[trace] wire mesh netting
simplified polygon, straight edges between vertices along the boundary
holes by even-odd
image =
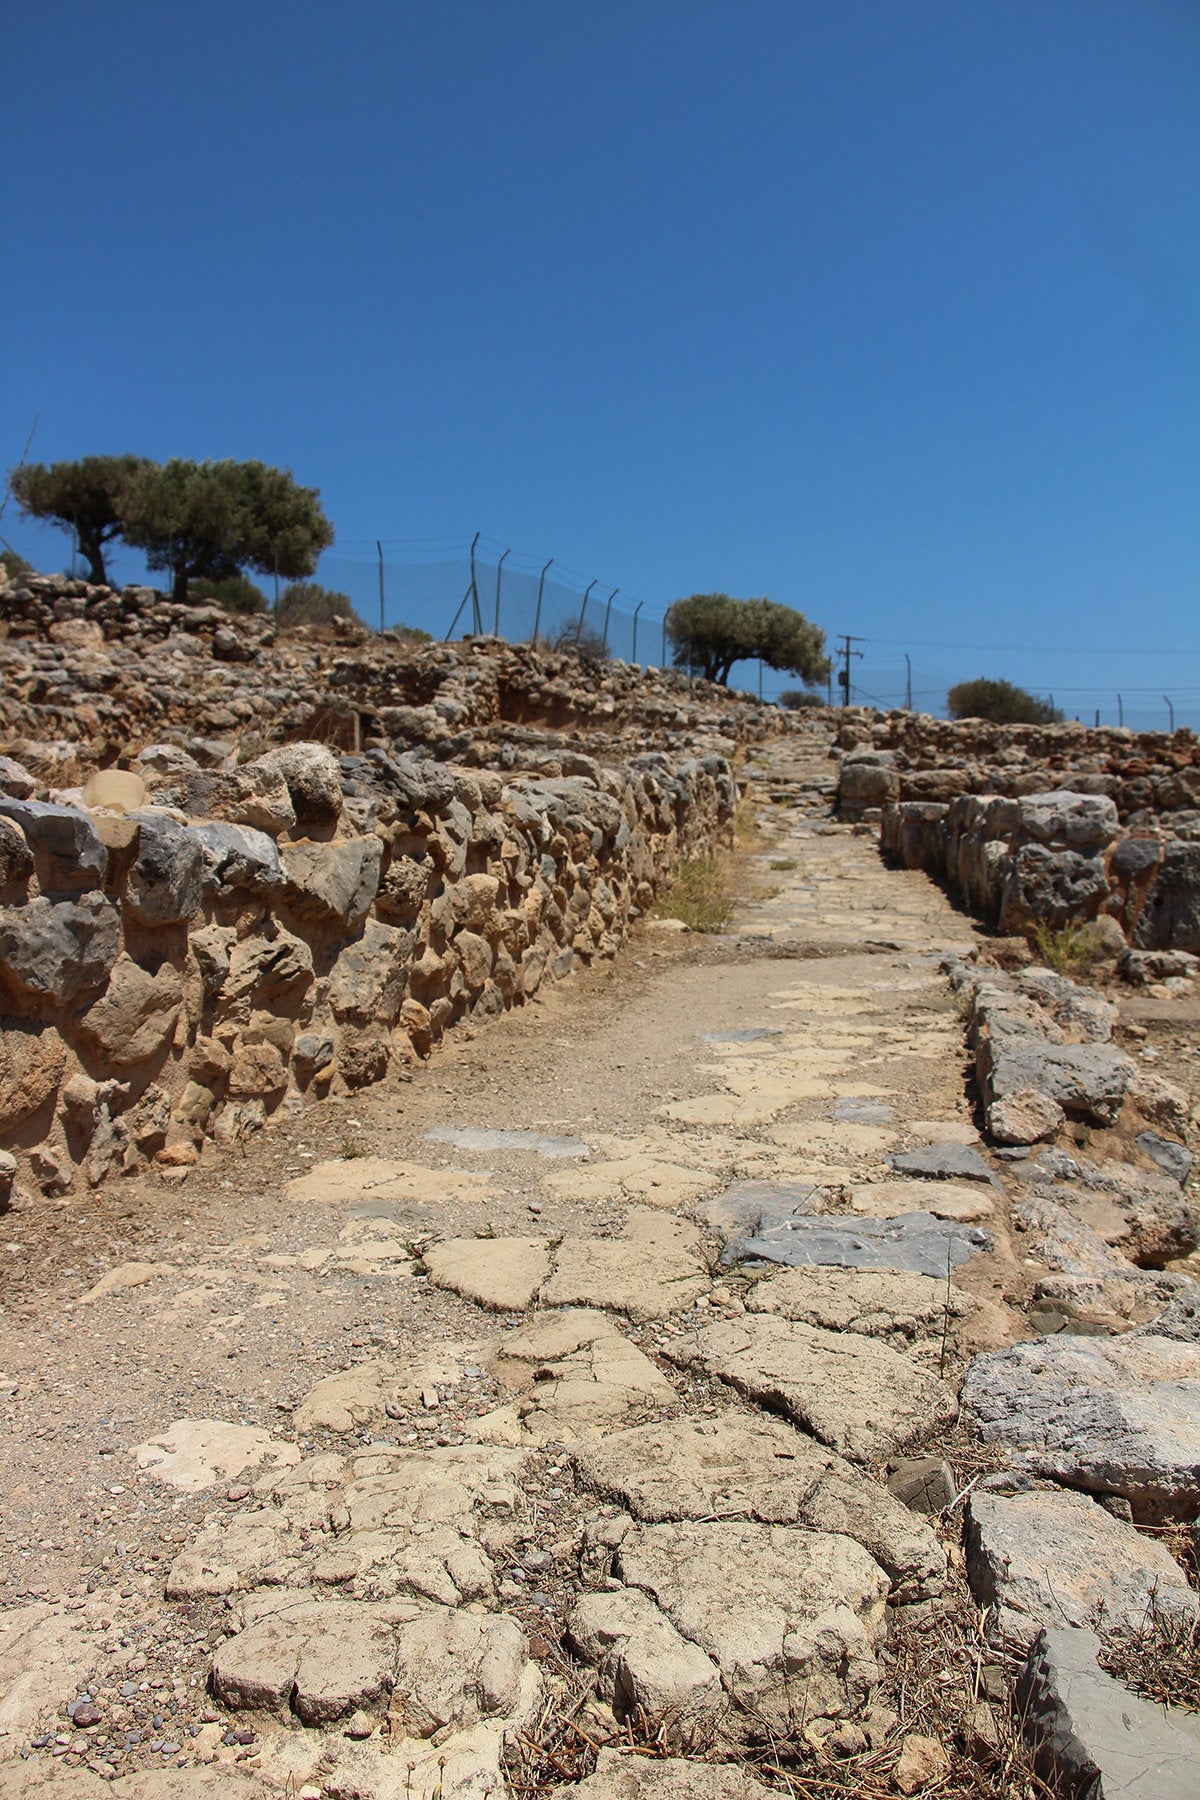
[[[549,643],[603,643],[610,655],[632,662],[664,663],[663,606],[650,607],[600,579],[591,580],[561,566],[481,538],[473,543],[462,539],[395,544],[384,540],[374,556],[336,553],[322,557],[318,580],[349,595],[361,617],[370,625],[415,626],[441,639],[471,633],[499,635],[516,642],[537,637]]]

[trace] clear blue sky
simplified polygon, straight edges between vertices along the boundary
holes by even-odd
[[[697,589],[770,596],[869,640],[854,682],[895,700],[908,647],[919,701],[936,708],[947,681],[986,672],[1030,683],[1087,716],[1141,690],[1146,723],[1166,723],[1160,692],[1174,692],[1178,718],[1200,722],[1200,5],[1182,0],[483,0],[375,3],[10,0],[3,29],[5,137],[0,462],[14,463],[36,413],[35,461],[130,449],[155,457],[262,457],[318,487],[339,535],[329,568],[398,540],[495,540],[645,602],[646,618]],[[62,567],[64,540],[20,523],[10,505],[0,531],[35,561]]]

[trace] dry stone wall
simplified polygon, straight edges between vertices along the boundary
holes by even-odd
[[[502,646],[419,646],[397,664],[400,691],[424,670],[434,696],[424,708],[394,707],[384,742],[381,707],[364,733],[363,695],[369,680],[383,693],[392,646],[360,645],[352,682],[331,641],[285,648],[352,693],[355,749],[284,740],[246,759],[245,751],[301,716],[299,673],[286,690],[256,673],[257,728],[238,744],[213,739],[223,632],[243,646],[266,645],[270,626],[172,615],[156,641],[166,602],[45,581],[8,618],[8,682],[0,803],[0,1199],[20,1173],[52,1193],[145,1164],[193,1162],[207,1138],[233,1144],[281,1108],[361,1087],[413,1064],[456,1019],[500,1014],[575,967],[611,957],[679,859],[709,854],[731,836],[736,790],[726,755],[734,740],[714,728],[758,711],[727,700],[692,708],[696,755],[637,747],[659,698],[638,699],[634,672],[617,669],[600,707],[619,708],[628,751],[603,764],[573,741],[545,730],[524,741],[499,719],[499,689],[525,670],[525,705],[550,711],[558,675],[533,653]],[[577,659],[561,705],[586,711]],[[179,661],[171,683],[145,645],[153,640]],[[99,704],[69,706],[76,680]],[[144,727],[166,720],[164,735],[145,742]],[[89,667],[105,676],[92,690],[80,679]]]
[[[947,722],[903,713],[872,717],[857,713],[840,728],[839,810],[849,818],[879,817],[884,854],[910,868],[920,868],[945,880],[971,909],[1006,934],[1030,934],[1039,924],[1054,929],[1084,921],[1106,921],[1113,946],[1200,953],[1200,745],[1189,730],[1168,736],[1070,725],[997,727],[978,721]]]

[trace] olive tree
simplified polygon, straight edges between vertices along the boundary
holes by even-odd
[[[257,462],[217,461],[195,462],[173,458],[163,466],[145,465],[129,486],[122,529],[125,540],[144,551],[150,567],[171,572],[173,600],[187,601],[189,581],[198,576],[214,582],[226,581],[246,568],[295,580],[312,574],[321,552],[333,542],[333,529],[320,507],[318,490],[300,487],[289,473]]]
[[[62,461],[51,464],[23,464],[12,471],[9,485],[23,515],[49,521],[70,532],[88,564],[88,579],[95,585],[107,585],[104,552],[106,544],[123,533],[131,487],[142,472],[153,467],[145,459],[131,455],[88,456],[75,461]]]
[[[675,665],[725,686],[735,662],[760,657],[770,668],[798,676],[809,685],[825,680],[829,671],[824,631],[795,609],[764,599],[738,600],[721,593],[699,594],[674,602],[664,619]]]

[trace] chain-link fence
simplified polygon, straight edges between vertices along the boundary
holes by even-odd
[[[603,644],[611,655],[630,662],[663,665],[667,659],[662,607],[650,607],[601,578],[590,579],[549,559],[543,561],[480,535],[472,540],[381,541],[374,545],[343,546],[322,558],[318,578],[322,584],[348,594],[361,617],[371,626],[415,626],[438,638],[458,637],[466,633],[496,635],[518,642],[537,637],[549,643]]]

